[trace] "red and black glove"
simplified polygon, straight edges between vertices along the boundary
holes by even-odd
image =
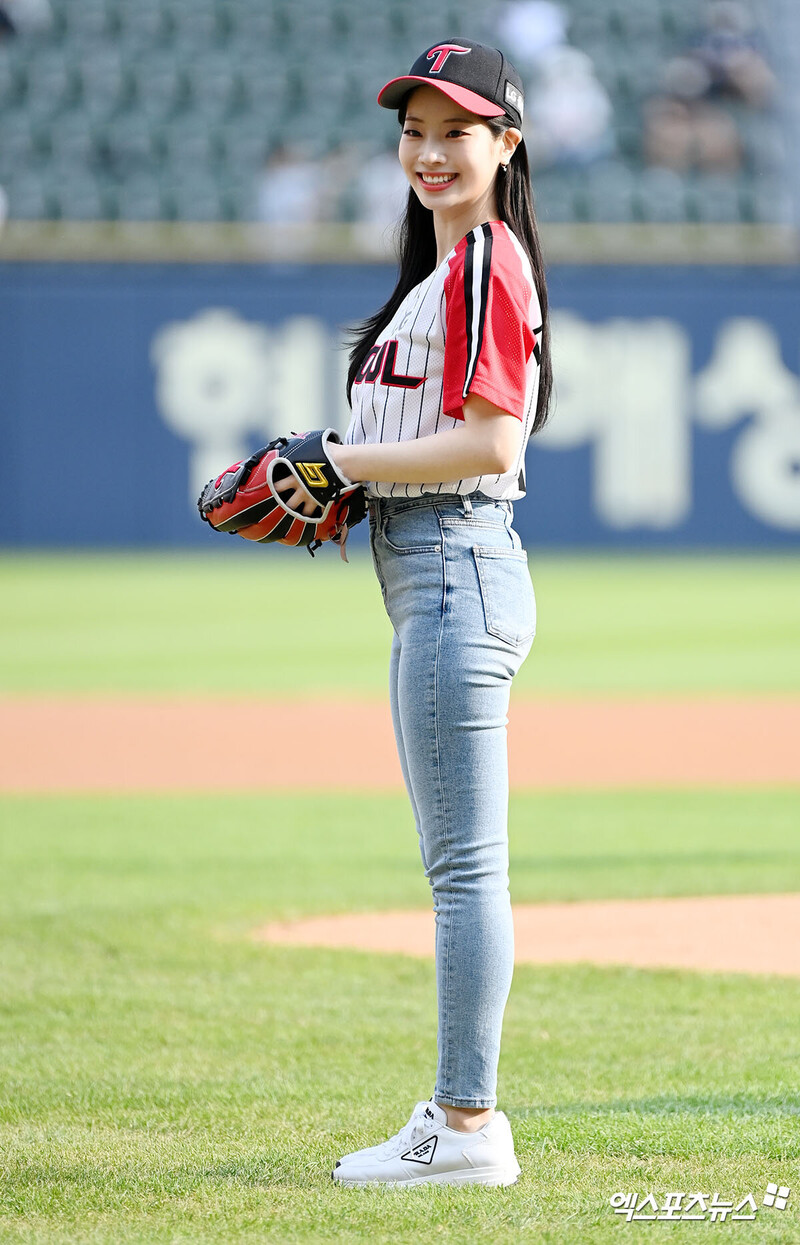
[[[311,555],[326,539],[339,543],[343,559],[347,560],[344,547],[349,529],[364,518],[366,513],[366,496],[362,485],[351,482],[335,466],[327,451],[328,442],[340,443],[340,437],[333,428],[278,438],[248,458],[232,465],[205,486],[198,500],[199,515],[216,529],[262,543],[274,542],[307,546]],[[293,480],[301,485],[317,504],[317,512],[307,515],[290,507],[277,490],[291,484]]]

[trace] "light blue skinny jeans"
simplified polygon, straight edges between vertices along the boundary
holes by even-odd
[[[512,977],[514,948],[508,872],[508,796],[507,715],[511,682],[533,644],[536,617],[534,593],[525,552],[513,525],[513,504],[474,493],[369,500],[371,555],[394,633],[390,661],[390,701],[399,757],[416,824],[424,869],[433,893],[438,1014],[438,1065],[434,1099],[444,1106],[495,1107],[502,1019]]]

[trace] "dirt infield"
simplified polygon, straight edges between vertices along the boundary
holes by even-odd
[[[390,789],[402,786],[388,704],[374,701],[339,703],[332,699],[291,704],[273,700],[51,698],[21,697],[0,700],[0,792],[248,790],[287,786],[335,789]],[[603,788],[800,783],[800,698],[760,698],[744,699],[513,699],[508,721],[511,785],[520,788]]]
[[[581,902],[515,906],[515,962],[541,965],[586,962],[593,964],[800,976],[800,894],[778,894]],[[254,932],[256,940],[295,946],[321,946],[430,957],[434,950],[434,918],[429,910],[341,915],[268,925]]]
[[[0,791],[26,793],[253,790],[268,788],[395,789],[402,786],[388,704],[374,701],[339,703],[332,699],[291,704],[272,700],[51,698],[21,697],[0,700]],[[509,718],[509,759],[512,785],[518,788],[603,788],[791,784],[800,782],[800,699],[727,699],[569,700],[520,698],[512,702]],[[535,905],[515,908],[517,961],[538,964],[579,962],[800,975],[800,895],[764,895]],[[389,912],[321,918],[258,930],[256,938],[295,945],[320,945],[428,956],[433,954],[433,918],[431,912]]]

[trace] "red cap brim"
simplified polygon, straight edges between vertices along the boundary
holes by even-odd
[[[437,81],[428,77],[416,76],[404,76],[389,81],[378,94],[377,101],[381,106],[390,109],[398,109],[404,95],[418,83],[434,87],[446,95],[463,108],[479,116],[504,116],[504,110],[495,103],[490,101],[462,86],[446,81]]]

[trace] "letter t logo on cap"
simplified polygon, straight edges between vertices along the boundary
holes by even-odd
[[[427,53],[427,58],[435,60],[428,72],[432,74],[437,73],[441,71],[450,53],[468,54],[472,49],[457,45],[439,45],[430,49]]]

